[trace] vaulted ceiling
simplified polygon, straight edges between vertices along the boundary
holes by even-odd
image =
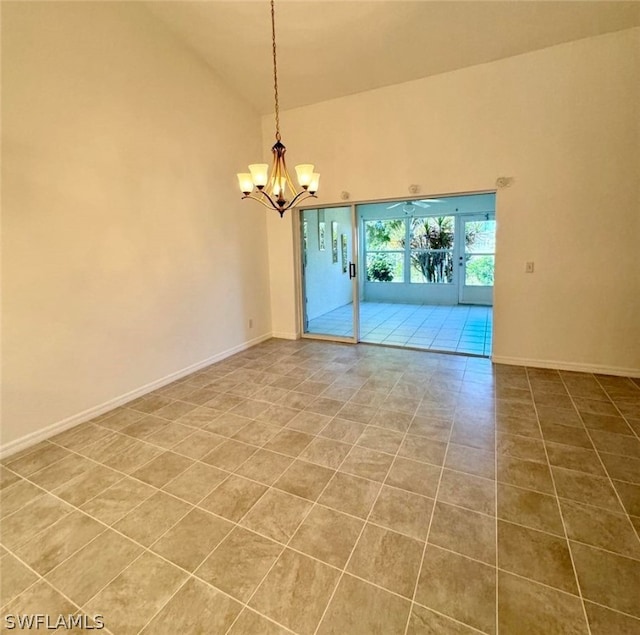
[[[640,3],[608,1],[439,1],[364,0],[360,1],[276,0],[276,19],[281,108],[292,108],[483,63],[574,40],[624,29],[640,25]],[[263,115],[273,111],[270,10],[268,0],[252,1],[237,0],[232,2],[206,1],[202,2],[162,1],[145,3],[149,10],[164,22],[211,66],[221,79]]]

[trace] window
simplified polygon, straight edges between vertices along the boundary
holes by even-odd
[[[384,220],[374,220],[364,221],[367,282],[404,282],[405,226],[405,219],[388,219]]]
[[[495,234],[496,224],[495,220],[486,220],[482,221],[467,221],[464,226],[465,234],[465,286],[493,286],[494,282],[495,252]]]
[[[455,217],[451,216],[414,218],[370,220],[364,221],[367,282],[400,282],[442,284],[449,284],[453,282],[453,256],[455,229]]]
[[[453,282],[453,257],[455,226],[455,219],[452,215],[442,217],[435,217],[413,218],[410,222],[411,283],[422,283],[449,284]]]

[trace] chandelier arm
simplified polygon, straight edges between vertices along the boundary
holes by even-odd
[[[282,156],[282,168],[284,173],[285,179],[294,196],[298,196],[298,191],[293,182],[288,172],[285,161],[284,156]]]
[[[252,194],[243,196],[242,199],[251,199],[260,203],[267,208],[271,208],[279,212],[283,213],[291,208],[298,202],[307,198],[317,198],[316,194],[311,193],[303,190],[296,195],[292,200],[282,207],[277,204],[265,191],[261,191],[259,196]]]
[[[251,194],[241,198],[248,198],[256,201],[260,203],[264,206],[268,208],[272,208],[278,210],[281,208],[276,203],[263,189],[258,196]]]
[[[274,92],[276,133],[275,137],[279,142],[281,139],[280,131],[279,108],[278,79],[277,72],[276,36],[275,27],[275,4],[274,0],[271,0],[271,13],[272,35],[273,70],[274,78]]]
[[[314,194],[305,190],[300,191],[290,202],[285,209],[287,210],[292,207],[298,202],[307,198],[311,197],[312,198],[317,198],[316,194]]]

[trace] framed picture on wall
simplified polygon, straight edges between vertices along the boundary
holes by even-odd
[[[331,233],[332,255],[332,263],[338,263],[338,221],[331,221]]]
[[[320,251],[324,251],[326,248],[325,238],[325,234],[326,230],[325,221],[318,221],[318,246]]]
[[[342,269],[342,273],[347,273],[348,264],[347,241],[347,237],[344,233],[341,236],[341,247]]]

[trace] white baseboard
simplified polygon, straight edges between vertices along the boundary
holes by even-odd
[[[271,337],[282,339],[292,340],[296,340],[300,338],[299,334],[292,332],[273,332]]]
[[[526,366],[534,368],[544,368],[598,374],[620,376],[637,378],[640,377],[640,369],[608,366],[602,365],[578,363],[553,360],[543,360],[497,356],[492,356],[491,359],[493,363],[521,366]]]
[[[42,428],[10,442],[0,446],[0,459],[5,458],[75,426],[90,420],[113,409],[195,372],[199,370],[258,344],[275,336],[270,333],[267,333],[184,368],[110,400]]]

